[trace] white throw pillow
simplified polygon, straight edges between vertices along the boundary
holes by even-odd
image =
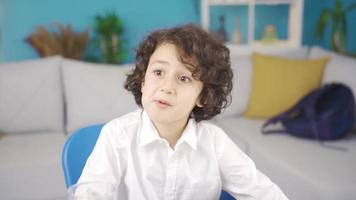
[[[330,56],[330,60],[326,66],[322,83],[327,84],[325,83],[330,83],[335,82],[342,83],[350,87],[353,92],[356,102],[356,59],[340,55],[330,51],[322,49],[318,47],[313,47],[311,50],[310,54],[310,58],[317,58],[323,56]],[[356,130],[356,121],[354,127],[354,130]]]
[[[138,108],[135,102],[133,95],[124,89],[124,83],[126,79],[126,75],[133,67],[133,65],[111,65],[97,64],[78,61],[68,59],[64,59],[63,64],[63,74],[67,112],[67,131],[70,133],[80,128],[93,124],[106,123],[115,118],[134,110]]]
[[[246,52],[242,55],[237,55],[231,54],[231,66],[233,70],[234,75],[233,82],[233,87],[231,95],[232,95],[232,101],[229,107],[222,111],[221,117],[229,117],[238,116],[244,113],[247,107],[251,90],[252,67],[251,56],[252,50],[248,50],[248,52]],[[269,50],[274,50],[268,52],[267,49],[258,49],[254,51],[256,52],[263,53],[273,55],[283,56],[287,58],[294,59],[306,59],[308,49],[305,47],[297,49],[277,49],[269,48]]]
[[[62,90],[60,78],[60,66],[62,59],[59,55],[54,57],[25,61],[1,64],[0,67],[0,131],[10,134],[14,133],[52,131],[64,131],[63,115],[63,103]]]
[[[356,59],[336,54],[336,53],[322,49],[318,47],[313,47],[311,51],[310,56],[312,58],[316,58],[324,56],[330,56],[330,60],[327,65],[325,69],[324,76],[322,82],[325,83],[336,82],[340,82],[345,84],[349,86],[353,91],[356,96]]]

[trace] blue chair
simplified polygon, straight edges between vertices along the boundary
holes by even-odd
[[[93,125],[91,126],[85,127],[73,133],[67,140],[64,146],[62,153],[62,168],[63,168],[66,185],[67,188],[74,184],[76,184],[80,176],[85,165],[87,159],[94,147],[103,125]],[[222,191],[220,198],[220,200],[236,200],[226,192]]]
[[[63,168],[66,185],[67,188],[74,184],[76,184],[81,174],[86,162],[87,158],[91,154],[103,125],[93,125],[80,129],[72,134],[67,140],[64,146],[62,153],[62,168]]]

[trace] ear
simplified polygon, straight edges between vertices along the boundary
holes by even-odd
[[[202,103],[201,102],[201,96],[199,96],[196,101],[196,106],[199,107],[204,107]]]
[[[144,85],[144,81],[142,81],[141,86],[141,94],[143,91],[142,92]]]

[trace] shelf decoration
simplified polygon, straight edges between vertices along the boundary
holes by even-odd
[[[226,29],[225,31],[225,17],[224,15],[220,15],[219,18],[219,27],[216,32],[216,35],[218,39],[224,42],[227,42],[228,41]]]
[[[268,44],[272,44],[277,42],[278,40],[277,32],[275,26],[271,25],[268,25],[264,27],[264,29],[262,37],[262,42]]]
[[[232,41],[233,44],[240,44],[242,43],[242,39],[240,29],[239,19],[236,17],[235,16],[233,23]]]
[[[86,48],[88,43],[89,37],[89,29],[81,32],[75,32],[70,24],[66,25],[63,25],[59,23],[54,23],[54,27],[58,30],[54,32],[50,32],[47,27],[43,26],[38,26],[35,32],[30,33],[30,35],[24,40],[33,47],[39,55],[41,57],[46,57],[54,55],[62,55],[63,57],[80,60],[81,59]]]

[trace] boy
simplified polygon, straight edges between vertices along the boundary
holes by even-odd
[[[79,181],[81,183],[97,181],[109,183],[118,186],[119,199],[140,200],[172,199],[183,200],[215,200],[219,198],[222,189],[226,191],[239,200],[250,199],[261,199],[276,200],[287,199],[278,187],[256,169],[254,164],[227,136],[221,129],[207,121],[219,113],[228,105],[232,84],[232,71],[230,66],[229,51],[226,47],[202,29],[192,25],[187,25],[164,30],[159,30],[152,33],[141,43],[137,51],[135,68],[128,76],[124,87],[133,93],[136,102],[142,109],[136,111],[115,119],[104,126],[94,149],[87,162]]]

